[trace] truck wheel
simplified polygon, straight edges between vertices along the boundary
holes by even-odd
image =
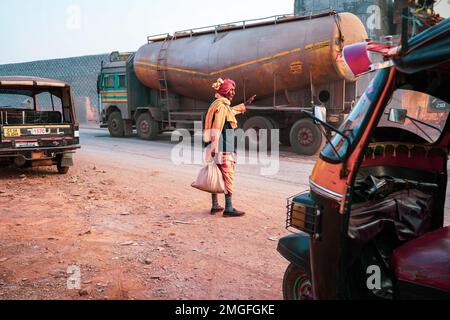
[[[247,138],[248,139],[249,147],[254,149],[259,148],[260,143],[259,138],[259,130],[268,130],[266,144],[269,150],[270,148],[271,136],[271,132],[274,128],[274,123],[268,118],[261,116],[256,116],[251,118],[246,121],[243,128],[245,133],[246,131],[251,129],[255,130],[257,135],[255,138],[253,135]]]
[[[280,130],[280,143],[285,146],[291,146],[290,138],[290,134],[289,130],[285,129],[284,130]]]
[[[109,115],[108,120],[108,129],[112,137],[123,137],[124,135],[124,125],[123,120],[119,111],[114,111]]]
[[[276,120],[272,119],[269,120],[271,121],[273,125],[273,129],[278,130],[279,136],[278,143],[279,145],[282,144],[282,130],[280,129],[280,125]]]
[[[159,125],[157,121],[155,121],[149,113],[143,113],[138,117],[137,122],[137,132],[140,138],[144,139],[145,140],[155,140],[159,133]]]
[[[306,300],[313,300],[313,296],[312,283],[310,278],[308,274],[295,265],[291,263],[285,272],[283,282],[283,294],[284,300],[299,300],[297,301]]]
[[[294,124],[291,129],[290,134],[290,139],[291,145],[295,152],[301,155],[305,155],[310,156],[316,154],[320,147],[323,139],[322,134],[319,128],[309,119],[301,119]]]

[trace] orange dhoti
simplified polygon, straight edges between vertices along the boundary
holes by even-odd
[[[233,153],[221,153],[216,157],[216,162],[222,174],[227,192],[229,194],[233,194],[234,188],[234,179],[236,160],[236,155]]]

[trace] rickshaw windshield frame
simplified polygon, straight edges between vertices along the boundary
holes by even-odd
[[[378,123],[377,130],[384,129],[397,130],[398,134],[402,132],[414,135],[407,139],[413,139],[414,136],[414,141],[423,140],[422,143],[434,145],[445,134],[444,129],[449,117],[450,105],[450,95],[444,84],[450,82],[450,74],[445,72],[441,72],[431,69],[411,74],[406,74],[398,72],[397,80],[395,85],[395,89],[384,109],[382,117]],[[404,111],[405,117],[405,121],[390,121],[389,116],[390,112],[395,109]],[[405,141],[396,136],[392,141]]]
[[[376,106],[388,80],[391,67],[378,71],[375,77],[371,82],[358,102],[339,128],[340,131],[347,135],[348,139],[346,139],[340,135],[336,135],[331,139],[331,143],[328,143],[321,152],[320,157],[322,160],[333,163],[337,163],[344,162],[347,158],[351,151],[358,142],[363,133],[373,111]]]

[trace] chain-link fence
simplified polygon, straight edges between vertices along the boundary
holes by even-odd
[[[100,71],[102,59],[106,61],[110,58],[108,54],[103,54],[99,55],[95,55],[61,59],[47,60],[14,64],[0,65],[0,76],[31,76],[42,77],[60,80],[69,83],[72,87],[78,119],[80,123],[94,123],[98,121],[97,77]]]

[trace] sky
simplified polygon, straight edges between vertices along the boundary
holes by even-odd
[[[104,53],[115,51],[135,51],[146,42],[146,36],[162,33],[172,33],[176,31],[254,18],[266,17],[281,14],[292,13],[294,8],[294,0],[230,0],[226,1],[210,0],[64,0],[18,0],[12,1],[0,0],[0,64]]]
[[[163,33],[172,33],[176,31],[249,19],[267,17],[279,14],[293,13],[294,0],[229,0],[225,1],[213,0],[21,0],[8,1],[0,0],[0,64],[21,62],[95,54],[106,53],[113,51],[135,51],[146,42],[146,36]],[[440,0],[440,9],[446,17],[450,17],[450,0]]]

